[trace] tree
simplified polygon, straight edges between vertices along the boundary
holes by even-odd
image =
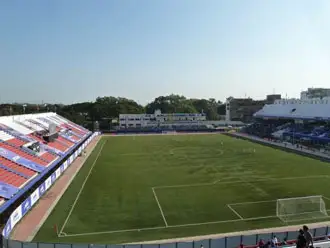
[[[117,119],[121,113],[132,114],[148,113],[153,114],[158,108],[163,113],[205,113],[208,119],[213,120],[219,119],[219,115],[223,113],[223,106],[221,102],[213,98],[209,99],[189,99],[181,95],[172,94],[165,96],[159,96],[149,103],[144,107],[133,100],[121,97],[105,96],[96,98],[95,102],[81,102],[68,105],[58,104],[24,104],[26,103],[4,104],[0,105],[0,116],[23,114],[25,110],[26,114],[46,112],[52,111],[56,112],[64,117],[73,121],[81,125],[86,125],[96,121],[100,122],[100,125],[104,125],[109,126],[109,124],[113,119]]]

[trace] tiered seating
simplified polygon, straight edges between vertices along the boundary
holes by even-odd
[[[46,143],[43,139],[40,138],[35,135],[31,134],[28,135],[28,136],[42,143],[47,144],[47,145],[63,152],[67,151],[68,149],[68,147],[66,147],[63,145],[55,141],[54,142],[50,142]]]
[[[24,135],[30,133],[31,131],[30,129],[25,127],[25,126],[19,124],[19,123],[12,121],[14,122],[7,123],[6,125],[10,128]]]
[[[5,141],[15,146],[19,147],[25,144],[26,142],[23,141],[19,139],[15,138],[13,139]]]
[[[0,140],[6,141],[7,140],[13,139],[15,137],[11,135],[4,131],[0,130]]]
[[[60,143],[55,141],[53,142],[48,142],[47,145],[63,152],[67,151],[68,149],[68,147],[66,147]]]
[[[82,138],[72,132],[68,130],[66,133],[66,135],[67,135],[72,139],[76,141],[82,140],[80,139]]]
[[[2,130],[0,130],[0,141],[5,141],[12,144],[16,146],[20,146],[24,144],[25,144],[25,142],[21,140],[16,138],[7,132]]]
[[[83,127],[76,124],[72,122],[67,123],[71,125],[69,126],[72,126],[76,128],[77,129],[78,129],[85,134],[88,133],[88,130]]]
[[[42,113],[38,114],[6,117],[0,117],[0,148],[5,149],[0,157],[0,186],[5,189],[0,197],[0,205],[15,196],[18,191],[33,178],[37,178],[43,170],[47,170],[46,166],[56,163],[59,158],[72,147],[80,142],[82,137],[86,135],[89,131],[63,118],[58,116],[54,113]],[[41,135],[46,135],[50,132],[49,125],[55,125],[59,136],[52,142],[46,142]],[[39,148],[35,141],[40,142],[40,150]],[[29,146],[34,152],[28,148]]]
[[[8,184],[12,185],[16,187],[22,187],[27,181],[27,179],[14,173],[13,173],[2,168],[0,168],[0,181],[1,181]]]
[[[30,126],[24,123],[19,121],[14,121],[20,126],[25,128],[23,129],[30,130],[27,132],[35,131],[39,131]]]
[[[38,157],[28,153],[22,150],[21,149],[10,145],[2,142],[0,142],[0,147],[4,148],[15,153],[20,156],[25,158],[29,160],[38,163],[36,164],[44,165],[44,166],[48,165],[48,162],[47,162],[42,159]]]
[[[293,118],[302,118],[306,119],[311,118],[329,118],[330,114],[328,110],[330,105],[330,98],[326,98],[322,99],[298,100],[294,99],[286,100],[287,99],[276,100],[274,104],[265,105],[263,108],[254,114],[257,117],[279,117],[292,119]]]
[[[54,160],[58,157],[50,153],[46,152],[42,153],[40,156],[41,158],[50,162],[54,161]]]
[[[32,177],[38,174],[34,171],[30,169],[20,165],[12,161],[0,156],[0,164],[9,168],[20,173],[29,177]]]
[[[66,139],[61,136],[57,136],[59,137],[57,139],[63,143],[64,143],[70,147],[71,147],[75,144],[74,143]]]
[[[33,120],[34,119],[30,119],[27,121],[33,125],[36,125],[37,126],[43,130],[48,130],[48,126],[46,125],[45,125],[39,121]]]
[[[72,135],[69,137],[75,141],[79,141],[81,139],[75,135]]]
[[[43,131],[44,129],[38,125],[34,123],[29,122],[31,121],[26,120],[22,122],[23,124],[33,130],[39,131]]]
[[[63,124],[62,126],[68,129],[70,129],[75,133],[81,136],[83,136],[86,134],[84,132],[72,126],[67,124]]]

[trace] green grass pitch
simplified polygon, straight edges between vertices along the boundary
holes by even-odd
[[[276,217],[276,199],[317,195],[330,196],[329,164],[308,158],[219,134],[207,135],[176,135],[103,137],[53,211],[35,237],[33,241],[65,243],[121,243],[200,235],[281,226],[286,225]],[[53,230],[55,223],[61,232],[59,238]],[[329,209],[330,201],[325,200]],[[316,222],[311,218],[308,222]]]

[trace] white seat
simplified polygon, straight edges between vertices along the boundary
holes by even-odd
[[[0,140],[5,141],[10,140],[14,138],[15,138],[15,137],[9,134],[4,131],[0,131]]]

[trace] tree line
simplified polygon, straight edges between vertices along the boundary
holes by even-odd
[[[225,116],[225,104],[212,98],[208,99],[192,99],[179,95],[172,94],[167,96],[159,96],[145,106],[140,105],[134,100],[121,97],[115,97],[111,96],[99,97],[93,102],[84,102],[67,105],[61,104],[21,104],[17,103],[11,104],[0,104],[0,116],[4,116],[26,114],[48,112],[54,112],[76,123],[90,128],[93,122],[98,121],[101,127],[107,128],[115,123],[118,118],[119,114],[139,114],[144,113],[153,114],[155,110],[160,109],[164,113],[205,113],[208,120],[219,120],[223,114]]]

